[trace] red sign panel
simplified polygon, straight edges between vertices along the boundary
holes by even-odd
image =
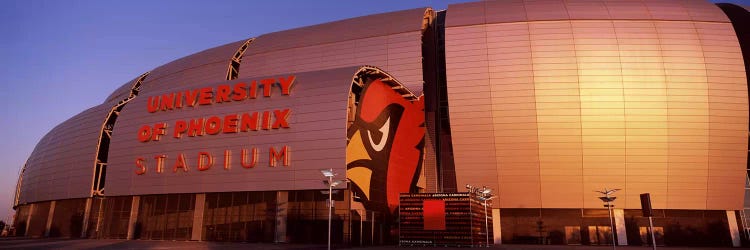
[[[443,200],[423,200],[423,206],[424,230],[446,230],[446,224],[445,201]]]

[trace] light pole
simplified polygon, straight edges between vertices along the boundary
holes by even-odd
[[[480,189],[467,184],[466,187],[468,189],[472,192],[478,195],[480,200],[482,200],[484,204],[485,226],[486,243],[486,247],[489,247],[489,236],[488,219],[487,206],[487,202],[495,197],[492,193],[492,189],[488,188],[484,186]]]
[[[341,182],[340,180],[334,181],[333,177],[337,175],[332,169],[324,169],[320,172],[328,179],[323,181],[328,187],[328,203],[327,201],[328,209],[328,238],[327,249],[330,250],[331,248],[331,236],[332,214],[333,201],[332,198],[332,188],[340,184]]]
[[[489,247],[489,236],[488,223],[487,204],[488,200],[490,200],[494,198],[494,196],[490,196],[493,194],[488,193],[489,197],[480,197],[480,199],[484,201],[484,205],[485,221],[486,242],[486,246]],[[490,191],[491,193],[491,189],[484,190],[486,191]]]
[[[617,191],[621,190],[619,189],[611,189],[609,190],[605,188],[604,191],[594,191],[603,194],[604,196],[598,198],[602,200],[605,204],[604,206],[608,208],[609,215],[609,219],[611,235],[613,249],[616,249],[615,235],[614,230],[612,219],[612,207],[615,205],[611,205],[611,201],[612,202],[617,198],[613,196],[610,196]]]

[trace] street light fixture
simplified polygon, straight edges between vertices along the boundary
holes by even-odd
[[[337,174],[335,173],[334,173],[332,169],[324,169],[319,171],[326,177],[333,177]]]
[[[489,197],[480,197],[480,200],[483,200],[484,202],[485,223],[486,241],[486,246],[489,247],[489,237],[488,222],[487,205],[487,201],[488,201],[496,197],[492,196],[491,195],[490,193],[485,193],[490,195],[491,196]]]
[[[472,192],[478,195],[480,200],[483,201],[484,206],[485,222],[486,247],[490,247],[489,240],[488,215],[487,210],[487,202],[495,197],[492,193],[492,189],[488,188],[485,185],[481,188],[474,187],[468,184],[467,183],[466,188]]]
[[[611,235],[613,249],[616,249],[615,236],[613,224],[612,219],[612,207],[614,207],[615,206],[610,203],[613,202],[617,198],[611,195],[618,191],[621,189],[609,189],[609,191],[606,187],[603,191],[594,191],[603,194],[604,196],[598,198],[602,200],[605,204],[604,206],[608,208],[609,215],[609,219]]]
[[[328,195],[329,195],[327,204],[328,206],[328,242],[327,246],[329,250],[331,249],[331,236],[332,214],[333,201],[332,198],[332,188],[342,183],[342,181],[340,180],[333,181],[333,177],[337,175],[332,169],[324,169],[319,171],[325,176],[323,177],[327,177],[327,180],[323,180],[324,184],[328,186]]]

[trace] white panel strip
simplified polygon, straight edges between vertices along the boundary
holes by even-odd
[[[741,246],[740,239],[740,235],[737,223],[737,219],[735,213],[736,212],[732,210],[728,210],[726,211],[730,233],[732,240],[732,246],[735,247],[739,247]]]
[[[53,219],[54,215],[55,205],[56,207],[56,201],[51,201],[50,207],[46,223],[46,226],[44,234],[45,237],[49,237]]]
[[[132,198],[130,215],[128,224],[127,239],[130,240],[134,239],[134,234],[136,226],[137,219],[139,211],[140,196],[135,196]]]
[[[493,232],[494,244],[498,245],[502,244],[501,229],[500,210],[499,208],[495,209],[493,207],[492,212],[492,218]]]
[[[626,229],[625,221],[624,216],[624,209],[613,209],[613,211],[615,219],[615,224],[617,236],[617,239],[618,245],[628,245]]]
[[[191,240],[198,241],[202,240],[203,226],[203,217],[205,205],[205,200],[206,196],[205,192],[200,194],[196,194],[195,201],[195,205],[193,223],[192,233]]]

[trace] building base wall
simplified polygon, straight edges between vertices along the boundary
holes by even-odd
[[[68,200],[64,200],[56,201],[55,203],[53,216],[49,222],[49,237],[68,237],[75,238],[80,237],[83,227],[83,222],[86,199],[70,199]]]
[[[15,236],[76,238],[81,237],[108,239],[189,240],[279,243],[327,244],[328,209],[325,202],[328,197],[319,190],[288,191],[231,192],[192,194],[173,194],[134,196],[116,196],[50,201],[19,205],[16,209],[16,219],[13,223]],[[363,215],[353,216],[350,210],[349,190],[339,190],[332,195],[335,201],[332,216],[332,243],[336,246],[383,244],[386,224],[382,214],[362,209]]]
[[[501,209],[500,215],[502,242],[506,244],[542,244],[565,245],[611,245],[613,240],[609,220],[609,212],[605,209]],[[664,210],[654,209],[654,231],[657,245],[672,246],[717,246],[728,247],[733,245],[726,210]],[[621,212],[624,219],[624,228],[618,228],[619,222],[615,224],[615,236],[620,245],[648,246],[650,241],[648,227],[648,217],[643,217],[640,209],[625,209]]]
[[[127,196],[93,199],[88,236],[95,238],[123,238],[165,240],[191,240],[195,232],[200,232],[200,240],[216,241],[265,242],[271,243],[278,241],[280,231],[287,243],[325,244],[327,240],[327,228],[328,212],[326,205],[327,196],[318,190],[286,191],[285,206],[279,206],[278,191],[257,192],[206,193],[204,202],[196,202],[196,194],[172,194],[135,197]],[[499,229],[494,242],[508,244],[601,245],[609,245],[613,242],[607,209],[493,209],[493,228]],[[665,210],[655,209],[653,219],[657,246],[717,246],[726,247],[737,246],[738,231],[732,232],[731,215],[725,210]],[[18,206],[14,224],[16,236],[44,237],[46,226],[50,224],[49,237],[76,237],[80,235],[85,221],[85,210],[86,198],[56,201],[52,221],[47,221],[53,208],[51,201]],[[343,190],[334,195],[335,207],[332,217],[332,241],[334,245],[384,245],[388,219],[367,210],[360,214],[351,209],[348,191]],[[648,217],[643,217],[639,209],[618,209],[616,213],[614,234],[618,245],[647,246],[651,240],[648,227]],[[286,229],[281,231],[275,226],[282,216],[286,223]],[[196,218],[203,218],[195,229]],[[201,205],[200,213],[196,213],[196,205]],[[280,208],[286,212],[279,213]]]

